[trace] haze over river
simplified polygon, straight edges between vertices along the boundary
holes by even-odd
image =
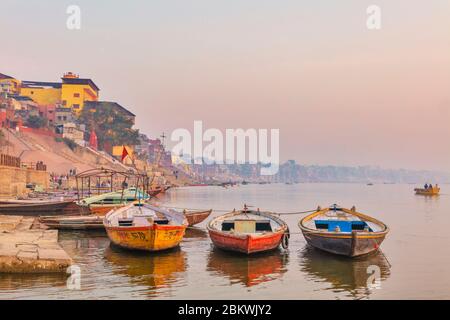
[[[414,196],[414,185],[386,184],[317,184],[292,184],[247,185],[227,188],[219,187],[190,187],[173,189],[158,200],[169,206],[190,208],[241,209],[244,203],[267,210],[283,213],[308,210],[335,203],[348,208],[355,205],[358,211],[368,214],[386,223],[390,228],[390,232],[381,247],[382,251],[370,256],[356,259],[341,258],[312,249],[306,243],[297,225],[299,219],[305,215],[281,215],[289,225],[291,236],[288,250],[280,249],[271,253],[249,257],[223,252],[213,248],[206,231],[204,222],[194,229],[189,229],[179,249],[154,254],[129,252],[111,246],[107,234],[100,232],[60,232],[60,243],[81,269],[81,290],[69,290],[66,285],[66,277],[59,275],[0,275],[0,299],[238,299],[450,299],[450,185],[443,185],[439,197]],[[373,269],[380,271],[379,288],[368,288],[367,283]],[[212,214],[220,215],[221,211]]]

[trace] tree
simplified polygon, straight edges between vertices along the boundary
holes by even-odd
[[[26,121],[26,125],[29,127],[34,128],[41,128],[47,126],[47,121],[45,118],[33,115],[30,115]]]
[[[139,132],[137,129],[133,129],[133,120],[119,112],[115,111],[111,105],[106,104],[96,109],[83,108],[79,120],[86,125],[88,136],[93,128],[97,135],[99,147],[104,150],[116,145],[135,145],[139,144]]]

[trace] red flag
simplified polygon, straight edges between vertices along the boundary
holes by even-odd
[[[124,159],[129,155],[127,150],[125,146],[123,146],[122,156],[121,161],[123,162]]]

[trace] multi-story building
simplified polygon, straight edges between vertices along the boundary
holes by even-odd
[[[141,158],[148,160],[149,156],[149,143],[150,139],[144,134],[139,134],[139,144],[134,147],[135,153]]]
[[[14,94],[18,94],[20,90],[20,81],[10,76],[0,73],[0,93]]]
[[[84,106],[85,102],[98,100],[100,89],[96,85],[91,79],[83,78],[79,78],[79,76],[69,72],[64,75],[62,79],[61,102],[62,106],[71,108],[73,110],[78,114],[81,112]]]
[[[166,151],[165,148],[160,139],[149,139],[149,153],[148,158],[149,162],[166,167],[168,167],[172,166],[172,155],[170,151]]]
[[[63,125],[66,123],[70,123],[74,122],[76,118],[75,114],[71,108],[56,107],[55,112],[55,119],[54,124],[57,126]]]
[[[70,108],[78,115],[82,110],[86,101],[97,101],[98,99],[100,90],[91,79],[81,78],[74,73],[68,72],[63,75],[62,82],[22,81],[20,88],[20,94],[31,98],[37,103],[41,105],[62,105],[63,107]]]
[[[75,123],[65,123],[63,126],[63,130],[62,137],[65,138],[75,141],[77,144],[82,145],[84,146],[86,143],[84,139],[85,127],[84,125],[78,125]]]

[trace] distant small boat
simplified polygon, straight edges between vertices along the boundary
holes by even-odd
[[[190,211],[184,210],[183,212],[188,222],[188,226],[193,226],[202,222],[203,221],[211,214],[212,210],[211,208],[210,210],[202,211]]]
[[[103,223],[111,242],[118,246],[128,249],[148,251],[159,251],[177,247],[182,240],[184,236],[187,225],[187,221],[183,214],[170,210],[159,208],[146,203],[144,204],[132,204],[109,212],[104,218]]]
[[[389,230],[387,226],[380,221],[356,211],[354,207],[351,210],[338,207],[335,205],[329,208],[320,209],[304,218],[299,222],[299,226],[308,244],[314,247],[332,253],[352,257],[362,256],[378,250]]]
[[[244,209],[239,211],[234,211],[216,218],[210,221],[207,226],[210,237],[215,246],[224,250],[239,252],[249,254],[267,251],[275,249],[282,243],[284,247],[287,247],[289,235],[287,224],[282,220],[271,213],[252,210],[250,210],[244,205]]]
[[[44,224],[48,227],[52,229],[67,230],[98,230],[104,229],[103,222],[103,217],[92,215],[84,216],[43,216],[39,217],[39,222]]]
[[[369,186],[373,186],[373,183],[370,182],[366,184]]]
[[[64,200],[60,201],[56,200],[49,201],[45,200],[4,200],[0,202],[0,213],[4,215],[15,215],[34,216],[38,216],[42,214],[50,214],[55,215],[62,214],[67,207],[74,203],[74,200]]]
[[[432,196],[439,195],[440,191],[440,188],[436,186],[430,188],[426,188],[428,189],[422,188],[415,188],[414,190],[417,195],[421,195]]]

